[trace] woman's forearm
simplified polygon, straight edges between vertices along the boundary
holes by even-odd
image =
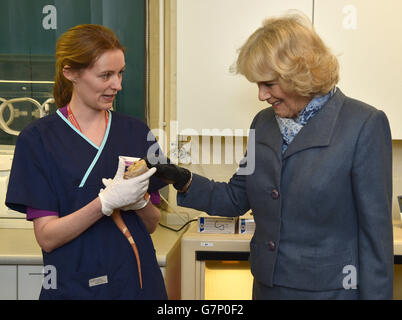
[[[43,250],[48,253],[56,249],[73,240],[80,235],[97,221],[104,216],[101,210],[100,198],[96,198],[84,207],[66,216],[62,217],[51,216],[38,218],[34,219],[34,231],[38,243]]]
[[[147,205],[142,209],[136,210],[137,213],[143,222],[147,230],[150,234],[154,232],[155,231],[160,219],[161,215],[159,209],[152,204],[150,200]]]

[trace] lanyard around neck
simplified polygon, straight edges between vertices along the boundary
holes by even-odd
[[[68,120],[72,123],[74,127],[82,133],[82,131],[71,109],[69,103],[67,106],[67,114]],[[109,117],[109,113],[107,112],[105,112],[106,127],[108,125]]]

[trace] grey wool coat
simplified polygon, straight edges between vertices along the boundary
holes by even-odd
[[[250,243],[250,263],[255,282],[267,287],[278,286],[320,293],[331,290],[356,290],[359,299],[393,299],[393,251],[392,208],[392,140],[388,121],[384,113],[364,103],[345,96],[339,88],[326,104],[302,129],[294,139],[283,155],[281,151],[282,138],[273,109],[269,107],[259,112],[251,124],[255,134],[255,146],[248,145],[248,153],[240,167],[246,166],[252,161],[255,169],[251,174],[243,175],[235,173],[228,183],[216,182],[195,174],[188,192],[184,194],[178,193],[177,201],[179,205],[204,211],[211,215],[228,216],[239,216],[252,209],[257,227]],[[250,155],[251,148],[255,148],[255,155]]]

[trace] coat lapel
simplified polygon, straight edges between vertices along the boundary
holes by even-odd
[[[282,136],[277,122],[275,116],[275,114],[272,108],[268,108],[262,114],[262,119],[258,121],[258,127],[256,127],[256,143],[264,145],[268,147],[273,150],[280,160],[281,158],[282,140]]]
[[[337,88],[336,92],[332,98],[327,103],[300,131],[289,146],[284,155],[284,159],[285,159],[298,152],[307,149],[315,147],[324,147],[329,145],[337,119],[345,98],[344,94]]]

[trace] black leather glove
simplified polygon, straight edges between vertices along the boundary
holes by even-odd
[[[191,182],[192,175],[190,171],[186,169],[171,163],[170,159],[166,157],[160,156],[158,157],[148,157],[144,158],[149,169],[150,168],[155,167],[157,170],[155,176],[161,179],[167,183],[172,184],[174,188],[180,192],[186,192]]]

